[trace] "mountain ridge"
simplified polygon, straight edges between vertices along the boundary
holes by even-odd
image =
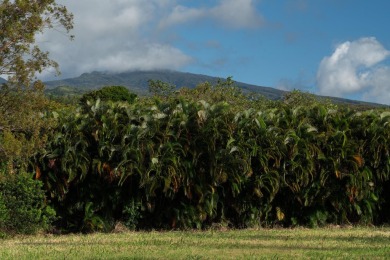
[[[222,78],[186,72],[182,72],[167,70],[155,70],[153,71],[134,71],[118,73],[98,72],[96,71],[82,74],[78,77],[60,80],[50,81],[45,82],[47,89],[52,89],[61,86],[70,86],[82,89],[89,90],[100,88],[109,85],[119,85],[127,87],[130,90],[140,95],[147,94],[148,90],[148,80],[160,80],[176,86],[177,88],[186,87],[193,88],[202,83],[207,82],[214,84]],[[286,92],[278,89],[239,82],[235,82],[235,84],[246,92],[254,92],[259,93],[270,99],[277,100],[281,98]]]
[[[213,85],[223,78],[199,74],[169,70],[152,70],[150,71],[131,71],[118,73],[94,71],[88,73],[84,73],[77,77],[48,81],[44,82],[48,94],[56,96],[61,95],[69,96],[78,95],[106,86],[119,85],[127,87],[131,91],[139,95],[148,95],[148,80],[160,80],[176,86],[177,88],[186,87],[193,88],[201,83],[208,82]],[[245,92],[254,92],[272,100],[281,100],[288,91],[281,90],[270,87],[260,86],[235,81],[235,85],[240,88]],[[329,99],[333,102],[341,104],[373,106],[374,107],[388,107],[387,105],[329,96],[317,96],[323,99]],[[8,82],[4,79],[0,78],[0,84]]]

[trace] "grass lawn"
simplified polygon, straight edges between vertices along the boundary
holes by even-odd
[[[273,229],[213,231],[181,231],[159,232],[129,232],[113,234],[106,234],[98,233],[87,235],[63,235],[59,236],[51,235],[27,236],[13,238],[0,241],[0,259],[137,259],[141,258],[178,259],[248,259],[271,258],[343,258],[347,259],[356,258],[390,258],[390,228],[335,228],[307,229],[299,228],[297,229]]]

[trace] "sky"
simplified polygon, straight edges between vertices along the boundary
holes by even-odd
[[[297,89],[316,94],[341,97],[386,104],[390,104],[390,1],[384,0],[191,0],[56,0],[74,14],[74,40],[70,41],[61,31],[53,30],[37,36],[37,41],[42,49],[49,51],[52,58],[59,63],[62,74],[60,78],[76,77],[83,73],[95,71],[118,72],[141,70],[166,69],[215,76],[222,78],[232,76],[235,81],[287,90]],[[55,79],[52,71],[46,71],[40,77],[45,80]]]

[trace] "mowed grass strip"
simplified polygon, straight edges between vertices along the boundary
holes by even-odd
[[[299,228],[297,229],[262,229],[218,231],[200,231],[142,232],[128,232],[116,234],[106,234],[98,233],[87,235],[72,235],[54,236],[50,235],[32,236],[26,236],[0,241],[0,259],[140,259],[225,259],[282,258],[361,258],[390,258],[390,228],[337,228],[307,229]]]

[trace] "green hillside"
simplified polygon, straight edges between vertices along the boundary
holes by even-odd
[[[159,80],[174,85],[178,88],[184,87],[193,88],[201,83],[208,82],[214,85],[221,78],[204,75],[182,72],[166,70],[156,70],[154,71],[135,71],[119,73],[98,72],[84,73],[78,77],[45,82],[46,88],[46,92],[53,96],[70,96],[82,94],[90,90],[98,89],[104,86],[117,85],[124,86],[133,92],[141,96],[148,94],[148,80]],[[251,92],[259,94],[271,100],[280,100],[288,92],[269,87],[259,86],[249,84],[236,81],[236,85],[241,88],[247,93]],[[337,103],[353,105],[378,106],[378,104],[334,97],[319,97],[321,98],[330,99],[332,102]]]
[[[148,80],[160,80],[174,85],[178,87],[186,87],[193,88],[199,84],[205,82],[216,83],[219,78],[204,75],[164,70],[162,71],[138,71],[119,73],[116,74],[110,73],[97,72],[85,73],[78,77],[68,79],[45,82],[45,84],[48,89],[52,89],[61,86],[71,86],[87,90],[94,89],[109,85],[120,85],[128,87],[132,91],[140,95],[145,95],[148,91]],[[266,97],[275,100],[280,99],[285,92],[277,89],[266,87],[252,85],[240,82],[236,82],[237,86],[241,87],[244,91],[260,93]]]

